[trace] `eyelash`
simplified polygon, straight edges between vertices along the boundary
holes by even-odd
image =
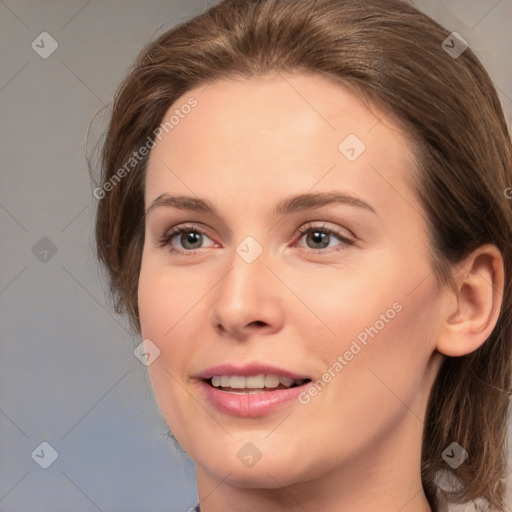
[[[337,238],[342,244],[333,248],[315,249],[304,247],[301,249],[309,249],[313,251],[318,254],[322,254],[325,252],[338,251],[346,249],[346,246],[353,246],[356,241],[343,235],[340,231],[328,227],[324,225],[317,225],[311,224],[309,225],[301,226],[297,231],[301,236],[301,238],[306,234],[311,232],[318,231]]]
[[[175,254],[181,254],[190,255],[194,254],[194,250],[183,251],[175,249],[171,244],[172,239],[180,234],[192,232],[201,234],[206,235],[203,231],[194,226],[181,225],[183,226],[178,226],[165,233],[158,241],[158,246],[162,248],[167,246],[170,253]]]
[[[317,254],[322,254],[326,252],[344,250],[347,246],[351,246],[355,244],[355,241],[343,235],[335,229],[329,228],[324,225],[306,225],[300,227],[296,232],[302,236],[311,232],[318,231],[337,238],[342,244],[333,248],[314,249],[305,247],[301,247],[301,249],[308,249]],[[181,225],[173,228],[158,239],[158,248],[168,247],[168,251],[172,254],[193,255],[197,249],[185,250],[181,250],[174,248],[171,244],[172,240],[178,235],[191,232],[208,236],[201,230],[194,226]]]

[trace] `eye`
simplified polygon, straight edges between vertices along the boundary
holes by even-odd
[[[298,230],[301,235],[299,242],[299,247],[303,247],[311,249],[328,249],[336,247],[339,249],[343,249],[347,246],[354,245],[354,240],[344,235],[337,230],[323,226],[310,226],[303,226]]]
[[[188,226],[177,226],[164,234],[159,241],[159,247],[163,247],[168,246],[170,253],[184,253],[204,248],[207,241],[211,243],[205,246],[213,246],[216,244],[207,235],[196,227]]]

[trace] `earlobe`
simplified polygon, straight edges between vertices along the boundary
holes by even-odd
[[[455,300],[455,307],[451,306],[444,321],[437,344],[437,350],[447,356],[456,357],[468,354],[479,348],[485,342],[492,332],[497,322],[501,308],[504,286],[504,267],[502,255],[496,246],[488,244],[478,248],[463,260],[454,276],[457,287],[453,292]]]

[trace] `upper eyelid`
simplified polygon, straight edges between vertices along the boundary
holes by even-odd
[[[196,232],[209,238],[213,241],[213,238],[208,234],[208,230],[201,227],[197,227],[196,225],[183,224],[179,224],[164,231],[164,233],[159,238],[160,240],[174,238],[183,233],[184,232]]]
[[[181,223],[183,224],[178,224],[169,228],[164,231],[163,236],[165,236],[171,233],[175,235],[179,234],[182,231],[193,231],[198,232],[207,236],[208,236],[209,229],[204,227],[201,223],[196,224],[192,223]]]
[[[336,234],[339,230],[333,227],[329,227],[328,223],[325,221],[311,221],[301,225],[300,227],[295,230],[295,233],[301,233],[310,229],[316,229],[328,231]],[[180,234],[178,233],[183,230],[196,231],[209,237],[208,230],[195,224],[183,223],[185,224],[178,224],[164,231],[163,237],[167,235],[167,234],[175,232],[174,235]],[[354,236],[351,231],[346,228],[339,228],[349,232],[351,237],[355,237]]]
[[[306,232],[312,229],[317,229],[321,231],[325,231],[335,235],[342,239],[356,241],[356,236],[347,228],[337,227],[331,227],[324,222],[320,225],[316,225],[314,220],[312,222],[304,224],[296,230],[301,235]],[[342,233],[346,232],[347,234]]]

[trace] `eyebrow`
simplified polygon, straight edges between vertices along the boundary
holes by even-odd
[[[341,204],[363,208],[368,210],[376,214],[375,209],[368,203],[356,197],[341,193],[335,192],[329,192],[327,193],[307,193],[291,197],[279,202],[275,207],[275,211],[280,214],[286,214],[320,207],[333,204]]]
[[[356,197],[341,193],[335,192],[329,192],[327,193],[307,193],[294,196],[284,199],[275,205],[274,210],[277,213],[283,215],[334,204],[342,204],[362,208],[377,214],[376,210],[368,203]],[[179,209],[207,213],[211,213],[217,216],[217,212],[215,208],[209,201],[190,196],[171,196],[167,194],[162,194],[155,198],[145,212],[146,217],[154,209],[161,207],[173,207]]]
[[[146,216],[155,209],[161,207],[173,207],[178,209],[216,214],[216,211],[212,204],[205,200],[190,196],[171,196],[167,194],[161,194],[155,198],[145,212]]]

